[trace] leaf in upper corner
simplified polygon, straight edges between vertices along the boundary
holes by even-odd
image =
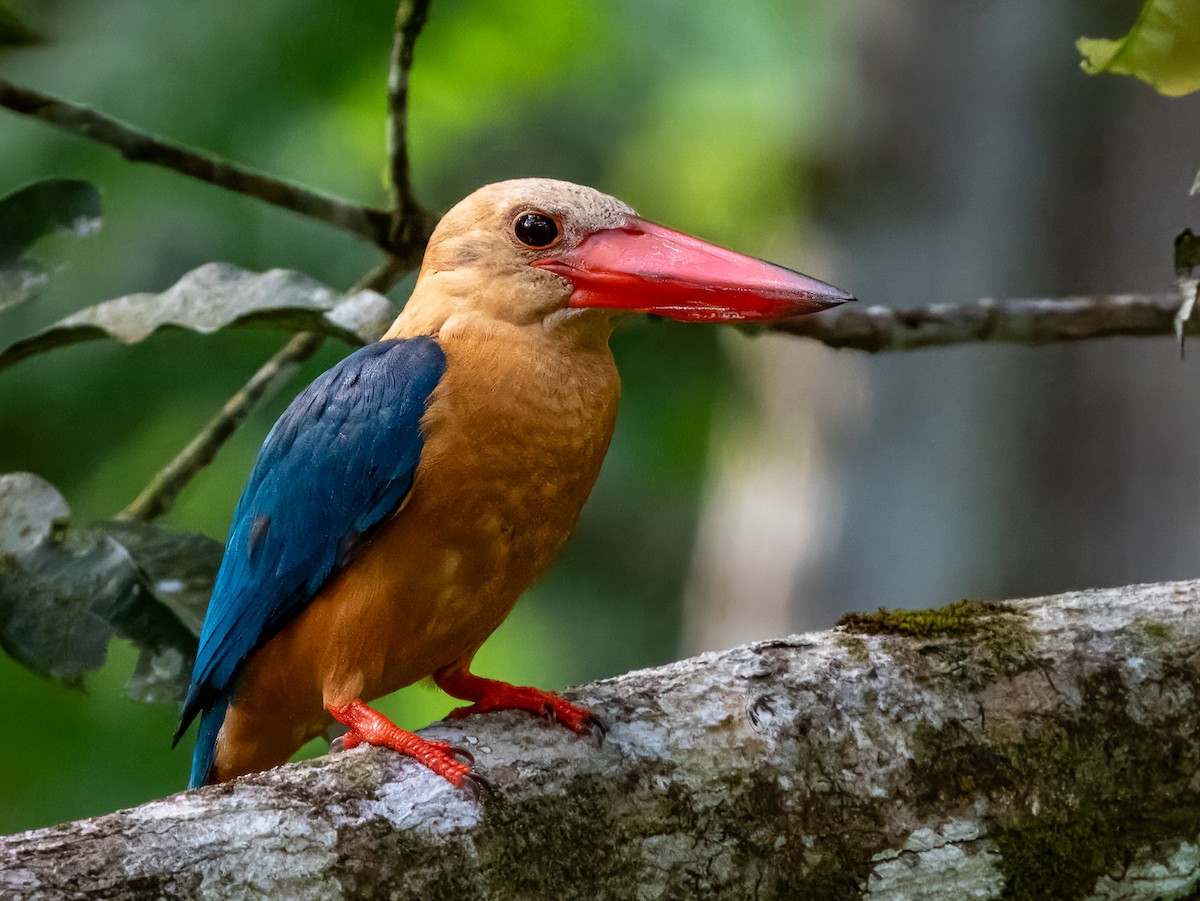
[[[196,536],[185,536],[179,552],[166,550],[170,532],[149,543],[144,535],[131,540],[129,532],[100,530],[72,524],[66,501],[52,485],[29,472],[0,475],[0,645],[15,659],[41,675],[78,686],[85,674],[103,664],[111,637],[125,637],[140,649],[139,665],[128,687],[129,693],[140,700],[175,701],[183,697],[198,640],[183,618],[156,595],[176,567],[181,581],[197,589],[203,580],[198,571],[212,565],[211,547],[197,554]],[[145,569],[136,558],[155,541],[159,549],[145,555]],[[121,541],[129,540],[133,553]]]
[[[43,37],[21,22],[12,10],[8,0],[0,0],[0,49],[9,47],[26,46],[42,42]]]
[[[102,221],[101,202],[98,189],[89,182],[69,179],[53,179],[33,183],[0,198],[0,309],[23,303],[37,294],[48,280],[48,273],[32,254],[33,247],[41,240],[56,232],[69,232],[79,237],[85,237],[99,230]]]
[[[326,334],[356,345],[377,340],[397,314],[389,299],[371,290],[345,296],[301,273],[278,269],[256,274],[225,263],[210,263],[193,270],[161,294],[133,294],[88,307],[0,351],[0,369],[38,353],[84,341],[109,338],[128,344],[140,342],[162,329],[173,328],[209,334],[231,326],[262,326]]]
[[[1181,96],[1200,89],[1200,3],[1195,0],[1146,0],[1136,22],[1127,35],[1118,40],[1080,38],[1075,45],[1083,57],[1080,65],[1089,75],[1104,72],[1133,75],[1153,86],[1159,93],[1170,96]]]

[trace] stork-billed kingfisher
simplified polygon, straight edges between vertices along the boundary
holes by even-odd
[[[565,542],[598,475],[614,426],[620,387],[608,340],[616,323],[632,312],[654,313],[682,321],[766,320],[813,312],[852,299],[846,292],[798,273],[723,249],[639,218],[629,206],[596,190],[560,181],[526,178],[484,186],[452,208],[433,231],[411,299],[382,340],[354,352],[303,389],[269,432],[238,503],[207,614],[176,740],[198,714],[200,723],[190,780],[192,788],[278,765],[336,720],[348,728],[342,743],[384,745],[414,758],[458,787],[474,776],[456,748],[403,731],[365,703],[429,676],[446,692],[471,703],[451,716],[515,708],[547,714],[578,734],[599,727],[591,713],[551,693],[476,676],[469,669],[474,654]]]

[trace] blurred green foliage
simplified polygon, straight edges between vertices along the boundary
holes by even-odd
[[[442,209],[484,182],[541,174],[587,183],[622,197],[649,217],[765,257],[790,251],[805,197],[806,158],[828,113],[823,86],[836,76],[833,5],[760,0],[752,4],[563,0],[437,1],[415,52],[410,135],[416,191],[425,204]],[[385,204],[384,81],[396,4],[390,0],[332,4],[316,0],[208,0],[182,5],[143,0],[11,0],[11,9],[46,42],[0,55],[0,72],[20,83],[93,106],[135,125],[314,187],[375,205]],[[623,408],[608,463],[578,531],[559,564],[525,600],[478,656],[480,673],[551,688],[665,661],[676,656],[682,574],[689,558],[711,414],[721,392],[736,391],[716,330],[645,321],[620,332],[613,344],[625,381]],[[377,260],[377,252],[341,232],[171,174],[127,163],[112,152],[0,110],[0,194],[46,177],[84,178],[101,186],[105,229],[86,243],[46,240],[40,252],[59,266],[38,301],[0,312],[0,343],[5,344],[91,303],[138,291],[161,291],[197,265],[220,259],[252,270],[293,267],[335,287],[348,287]],[[32,470],[58,486],[82,521],[119,511],[284,338],[253,331],[212,337],[168,333],[136,347],[84,345],[27,361],[0,376],[0,471]],[[93,815],[182,789],[190,753],[168,747],[177,711],[129,702],[120,693],[137,655],[117,641],[104,668],[79,692],[46,682],[0,656],[0,720],[8,737],[0,751],[0,833]],[[282,396],[258,411],[185,493],[166,524],[222,537],[257,446],[295,389],[347,352],[331,340]],[[413,728],[443,715],[453,702],[428,687],[413,686],[379,706]]]

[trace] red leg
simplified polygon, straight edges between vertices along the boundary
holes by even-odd
[[[344,707],[328,708],[331,715],[350,730],[341,739],[342,747],[348,750],[364,743],[389,748],[416,760],[457,787],[463,787],[464,779],[482,782],[459,757],[471,758],[468,753],[445,742],[424,739],[400,728],[383,715],[356,699]]]
[[[449,718],[460,719],[472,714],[511,709],[523,710],[548,715],[579,735],[588,735],[595,731],[601,740],[607,732],[602,722],[587,709],[579,707],[552,693],[528,686],[515,686],[505,682],[479,677],[464,668],[442,670],[434,674],[434,683],[453,697],[474,702],[469,706],[456,708],[449,714]]]

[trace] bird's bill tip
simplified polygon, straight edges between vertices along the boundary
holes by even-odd
[[[707,322],[751,321],[788,318],[818,311],[856,299],[841,289],[794,271],[722,248],[691,236],[632,216],[623,226],[594,232],[560,255],[535,261],[532,265],[553,271],[572,283],[570,307],[602,307],[663,315],[680,321]]]

